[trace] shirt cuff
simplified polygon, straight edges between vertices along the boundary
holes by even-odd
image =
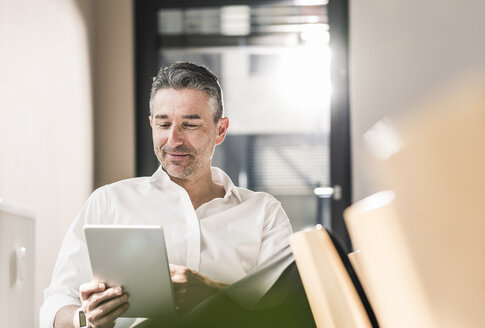
[[[65,295],[54,295],[46,299],[44,303],[40,309],[40,319],[39,317],[40,328],[53,328],[54,320],[57,313],[61,308],[70,305],[82,306],[80,300],[77,298]]]

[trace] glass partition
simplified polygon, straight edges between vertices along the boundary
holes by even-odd
[[[315,187],[330,187],[330,99],[331,95],[329,33],[326,2],[303,3],[289,5],[234,5],[214,7],[164,8],[158,10],[158,38],[159,66],[166,66],[177,60],[187,60],[206,66],[219,77],[224,93],[226,115],[231,122],[227,138],[214,155],[214,165],[223,168],[238,186],[269,192],[281,201],[295,230],[321,222],[330,228],[330,200],[332,189],[328,188],[326,193],[316,195]]]

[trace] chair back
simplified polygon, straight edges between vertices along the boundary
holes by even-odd
[[[390,191],[384,191],[369,197],[356,203],[347,209],[344,213],[347,226],[354,248],[359,250],[358,257],[358,268],[360,280],[369,298],[381,327],[394,327],[398,328],[419,327],[431,327],[432,320],[429,316],[429,307],[422,293],[423,287],[401,231],[398,218],[393,206],[395,195]]]
[[[357,290],[337,249],[332,238],[326,230],[320,228],[315,230],[297,232],[290,236],[290,241],[297,265],[317,327],[332,328],[371,328],[372,324]]]

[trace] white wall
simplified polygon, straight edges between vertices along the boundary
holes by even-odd
[[[36,267],[35,322],[43,296],[42,292],[49,284],[59,248],[67,228],[94,187],[134,175],[134,146],[132,0],[0,0],[0,197],[24,203],[36,210]]]
[[[353,183],[353,199],[356,201],[377,191],[382,187],[379,182],[379,174],[375,160],[366,150],[362,136],[373,124],[387,115],[400,115],[410,106],[438,86],[471,70],[485,66],[485,21],[482,16],[485,11],[485,2],[481,0],[449,0],[445,1],[433,0],[350,0],[350,80]]]
[[[80,14],[78,6],[72,1],[60,0],[0,0],[0,197],[25,203],[36,210],[36,310],[40,306],[42,291],[49,283],[58,248],[68,225],[92,189],[93,166],[91,85],[88,31],[84,19]]]

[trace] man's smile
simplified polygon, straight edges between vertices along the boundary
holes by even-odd
[[[173,161],[180,161],[184,159],[189,157],[191,155],[187,153],[186,153],[166,152],[165,155],[168,160]]]

